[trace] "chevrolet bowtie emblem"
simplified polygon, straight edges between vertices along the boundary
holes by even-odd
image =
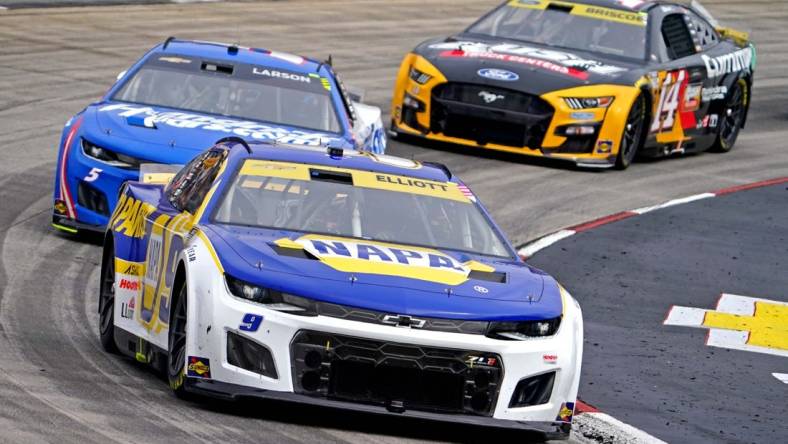
[[[426,324],[426,320],[420,319],[416,319],[406,315],[385,315],[382,320],[383,324],[393,325],[398,327],[409,328],[422,328]]]

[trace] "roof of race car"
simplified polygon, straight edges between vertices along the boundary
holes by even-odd
[[[230,142],[226,144],[234,148],[233,155],[242,155],[249,159],[255,159],[320,165],[399,175],[434,181],[457,181],[445,166],[435,163],[425,163],[413,160],[387,155],[382,155],[352,150],[343,150],[341,156],[335,155],[330,155],[328,149],[295,144],[273,143],[264,141],[248,143],[251,153],[239,148],[240,142]]]
[[[573,4],[575,3],[602,7],[614,9],[618,9],[632,11],[641,11],[655,4],[668,3],[674,3],[669,1],[659,0],[556,0],[556,3],[568,3]],[[521,0],[522,2],[527,3],[534,0]]]
[[[306,73],[319,71],[322,63],[315,60],[298,55],[264,49],[239,46],[224,43],[175,39],[170,38],[152,50],[156,53],[169,53],[207,58],[222,61],[237,62],[263,65],[280,68],[284,68],[294,71]]]

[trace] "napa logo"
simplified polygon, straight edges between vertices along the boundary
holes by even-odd
[[[394,244],[353,239],[328,237],[316,235],[307,235],[294,240],[284,239],[277,241],[278,245],[287,248],[301,248],[327,265],[337,270],[350,273],[363,273],[394,276],[421,280],[451,285],[458,285],[468,280],[470,269],[467,265],[438,250],[405,246]]]
[[[477,74],[482,77],[494,80],[505,81],[515,81],[519,79],[519,75],[513,72],[506,70],[489,68],[477,70]]]

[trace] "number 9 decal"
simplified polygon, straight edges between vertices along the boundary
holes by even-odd
[[[263,320],[263,316],[249,313],[244,315],[244,316],[239,327],[240,330],[245,331],[254,332],[258,330]]]

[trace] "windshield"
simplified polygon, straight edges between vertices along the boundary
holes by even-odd
[[[330,93],[330,82],[316,74],[305,74],[251,65],[211,63],[196,58],[169,56],[152,56],[140,70],[133,75],[113,97],[114,100],[223,116],[271,123],[336,133],[340,130]]]
[[[471,199],[475,200],[467,189],[459,187],[456,183],[431,181],[396,175],[258,160],[247,160],[223,197],[214,215],[214,222],[319,234],[324,234],[443,249],[510,258],[509,251],[480,209]]]
[[[567,49],[581,50],[632,59],[644,60],[646,47],[646,14],[642,13],[578,4],[561,3],[557,4],[542,0],[514,0],[499,8],[467,29],[469,33],[536,43]]]

